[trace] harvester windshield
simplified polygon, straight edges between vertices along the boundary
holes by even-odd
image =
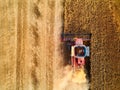
[[[86,48],[83,46],[79,46],[75,47],[75,56],[80,57],[85,57],[86,53]]]

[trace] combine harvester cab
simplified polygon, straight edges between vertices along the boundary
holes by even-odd
[[[87,34],[89,33],[85,34],[62,34],[62,41],[66,42],[68,44],[66,44],[69,49],[69,50],[71,53],[70,57],[71,57],[70,63],[71,61],[71,67],[72,65],[74,72],[76,70],[80,70],[82,67],[83,69],[86,63],[85,59],[87,58],[85,57],[90,57],[90,45],[85,44],[89,42],[90,42],[91,34]]]

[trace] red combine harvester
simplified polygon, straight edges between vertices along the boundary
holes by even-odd
[[[71,58],[70,63],[71,61],[71,66],[72,66],[74,71],[77,70],[81,69],[79,68],[84,68],[85,63],[86,65],[85,61],[85,57],[89,57],[90,55],[90,50],[89,46],[85,44],[85,42],[89,42],[91,37],[91,34],[62,34],[62,41],[68,43],[66,44],[68,48],[71,53]]]

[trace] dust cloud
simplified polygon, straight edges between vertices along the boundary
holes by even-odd
[[[55,85],[54,90],[88,90],[89,88],[89,84],[87,79],[86,78],[86,73],[84,72],[84,68],[81,68],[80,70],[73,72],[73,71],[72,67],[68,65],[69,66],[67,66],[63,69],[63,73],[61,73],[62,75],[62,77],[57,79],[55,84],[54,87]]]

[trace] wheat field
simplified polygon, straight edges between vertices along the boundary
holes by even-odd
[[[120,90],[120,1],[118,0],[0,0],[0,90],[88,90],[89,88],[92,90]],[[92,34],[91,41],[91,81],[89,84],[86,78],[85,79],[86,74],[82,69],[80,73],[74,75],[74,79],[72,76],[71,67],[63,65],[64,59],[63,45],[61,44],[60,37],[63,29],[65,33],[74,33],[89,32]]]

